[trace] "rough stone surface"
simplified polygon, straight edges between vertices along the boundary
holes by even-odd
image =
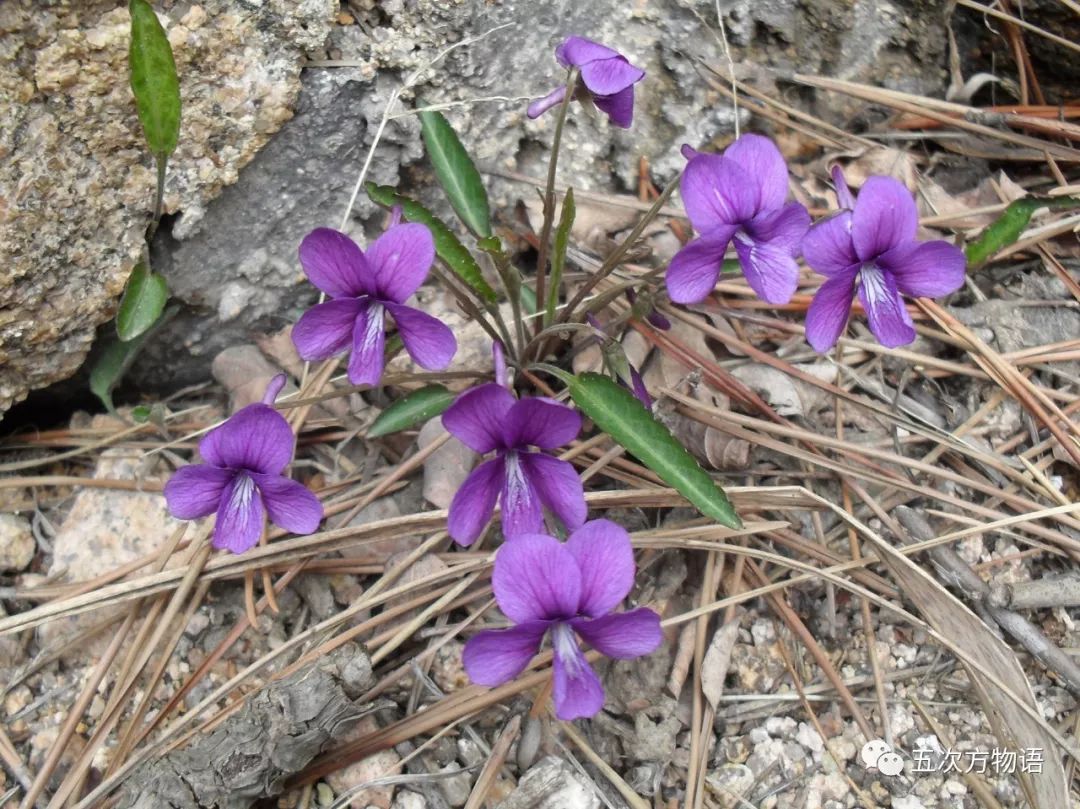
[[[78,368],[90,346],[96,327],[108,319],[142,248],[142,237],[150,216],[155,178],[126,77],[129,20],[126,5],[107,0],[38,2],[13,0],[0,8],[0,248],[0,413],[31,390],[68,376]],[[179,148],[171,161],[165,199],[166,211],[184,210],[189,223],[201,218],[207,201],[236,179],[239,171],[289,116],[298,91],[302,51],[321,46],[338,3],[333,0],[280,0],[239,6],[226,0],[206,0],[202,4],[174,3],[164,17],[180,75],[183,110]]]
[[[567,809],[571,807],[578,809],[598,809],[600,802],[599,795],[563,760],[549,755],[529,769],[520,780],[514,791],[498,805],[498,809]]]
[[[61,581],[86,581],[162,547],[180,524],[168,514],[165,500],[158,491],[133,491],[98,488],[83,488],[77,492],[70,510],[58,529],[53,541],[53,556],[48,575],[59,577]],[[133,481],[160,482],[162,471],[144,468],[137,451],[116,448],[103,451],[94,470],[93,478]],[[106,614],[99,610],[72,618],[47,622],[38,628],[39,638],[44,645],[73,631],[75,627],[97,622]],[[94,422],[102,423],[106,417],[98,417]]]
[[[636,187],[639,156],[647,157],[656,182],[671,180],[684,164],[678,150],[683,141],[703,145],[732,131],[732,108],[708,83],[694,56],[717,62],[720,46],[695,11],[709,15],[713,10],[685,0],[662,0],[650,4],[552,2],[543,4],[462,2],[453,4],[422,0],[414,3],[351,4],[358,24],[334,26],[324,51],[335,66],[315,64],[303,73],[303,89],[295,115],[201,217],[183,212],[156,240],[154,258],[187,308],[153,341],[130,375],[143,387],[172,388],[204,379],[210,359],[222,348],[286,326],[316,299],[316,291],[304,281],[295,255],[302,236],[314,226],[339,225],[391,93],[448,45],[508,23],[482,40],[452,51],[402,98],[406,108],[420,98],[430,102],[462,102],[495,96],[511,100],[460,104],[446,112],[481,168],[544,176],[554,116],[528,121],[523,98],[541,95],[561,80],[553,46],[571,31],[616,45],[649,73],[639,86],[634,128],[624,132],[577,109],[565,132],[559,179],[584,190],[607,191]],[[775,78],[798,71],[821,72],[907,90],[938,92],[945,84],[943,0],[834,3],[739,0],[726,6],[734,56],[743,77],[770,93],[778,92]],[[453,218],[426,165],[415,118],[391,117],[368,167],[367,180],[404,186],[449,220]],[[346,229],[361,242],[377,235],[385,220],[361,192]],[[489,174],[485,179],[494,208],[504,210],[535,195],[526,186]],[[838,96],[822,96],[815,111],[832,118],[865,113]]]
[[[29,565],[35,554],[36,544],[29,522],[23,517],[10,514],[0,514],[0,572],[23,570]]]

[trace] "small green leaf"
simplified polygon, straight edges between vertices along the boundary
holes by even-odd
[[[488,198],[479,173],[457,135],[445,117],[439,111],[421,111],[419,115],[424,143],[437,177],[455,212],[466,227],[479,237],[491,236],[491,230]]]
[[[127,342],[137,337],[153,326],[160,317],[168,298],[168,287],[164,277],[151,271],[144,262],[139,262],[130,275],[116,317],[117,334],[121,341]]]
[[[130,83],[135,97],[138,113],[150,150],[161,160],[174,151],[178,143],[181,109],[179,83],[171,46],[166,34],[150,4],[145,0],[130,0],[131,36],[129,51]]]
[[[560,219],[554,238],[554,246],[551,258],[551,271],[547,295],[545,323],[549,323],[553,321],[558,298],[558,294],[564,267],[571,229],[576,215],[576,208],[572,188],[568,188],[563,200]]]
[[[968,267],[976,267],[986,262],[1002,249],[1016,242],[1024,231],[1035,211],[1041,208],[1065,209],[1080,206],[1080,198],[1072,197],[1061,197],[1045,198],[1026,197],[1012,201],[1000,216],[984,230],[980,237],[966,246],[965,253]]]
[[[398,432],[424,422],[444,412],[455,400],[456,395],[441,385],[433,384],[417,390],[394,402],[377,417],[368,430],[366,438],[375,438]]]
[[[536,294],[533,288],[526,284],[522,284],[520,290],[520,299],[523,308],[528,315],[535,315],[537,310]]]
[[[445,224],[419,203],[399,193],[391,186],[379,186],[368,182],[365,189],[370,199],[377,204],[387,208],[400,205],[405,219],[410,222],[418,222],[427,226],[432,232],[438,255],[451,269],[460,278],[486,301],[493,303],[497,300],[496,293],[483,277],[479,266],[471,254]]]
[[[601,429],[640,460],[663,480],[682,494],[705,515],[730,528],[737,529],[742,527],[741,521],[724,493],[691,455],[651,413],[629,392],[607,377],[596,373],[584,373],[569,380],[568,385],[571,397],[579,409]]]
[[[90,373],[89,382],[90,389],[103,403],[110,413],[115,410],[111,394],[134,359],[143,342],[141,337],[129,342],[116,341],[110,343],[98,359]]]
[[[151,408],[146,405],[138,405],[132,409],[131,414],[133,421],[140,424],[148,422],[151,416]]]

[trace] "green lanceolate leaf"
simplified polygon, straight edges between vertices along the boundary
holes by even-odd
[[[965,251],[968,267],[975,267],[985,263],[999,251],[1017,241],[1027,226],[1034,212],[1041,208],[1051,208],[1064,209],[1080,207],[1080,198],[1070,197],[1036,198],[1027,197],[1012,201],[1000,217],[985,229],[980,237],[966,246]]]
[[[742,528],[742,523],[725,494],[690,454],[672,435],[632,394],[607,377],[596,373],[584,373],[569,380],[568,385],[571,397],[579,409],[601,429],[640,460],[663,480],[678,491],[705,515],[730,528]]]
[[[375,419],[367,433],[367,438],[375,438],[401,431],[422,423],[444,412],[455,401],[456,395],[441,385],[433,384],[414,391],[390,405]]]
[[[139,262],[130,275],[119,308],[116,318],[117,335],[121,341],[128,342],[142,334],[154,325],[161,316],[168,298],[168,287],[164,277],[151,271],[144,262]]]
[[[179,310],[176,305],[168,308],[154,324],[154,326],[128,342],[117,340],[110,342],[94,364],[89,377],[89,388],[103,403],[111,413],[114,409],[111,393],[132,363],[148,338],[174,317]]]
[[[150,149],[160,161],[173,152],[177,145],[180,124],[181,104],[178,78],[172,51],[168,38],[148,0],[130,0],[131,36],[129,51],[130,83],[135,97],[138,113]]]
[[[497,299],[495,291],[484,279],[479,266],[472,255],[445,224],[419,203],[399,193],[391,186],[378,186],[368,182],[366,189],[369,198],[378,205],[389,208],[400,204],[403,216],[408,222],[418,222],[427,226],[432,232],[437,253],[447,266],[483,299],[493,304]]]
[[[488,198],[478,171],[447,119],[439,111],[421,111],[419,115],[425,147],[439,181],[456,213],[466,227],[478,237],[491,236],[491,230]]]
[[[553,321],[558,298],[558,294],[565,263],[570,233],[576,214],[576,209],[572,188],[569,188],[564,196],[559,223],[554,236],[554,245],[551,257],[551,271],[547,293],[545,324]]]

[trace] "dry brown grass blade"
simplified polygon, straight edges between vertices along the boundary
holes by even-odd
[[[918,305],[948,331],[968,344],[968,350],[979,363],[1020,401],[1057,439],[1064,450],[1080,465],[1080,446],[1077,442],[1078,428],[1050,401],[1036,401],[1039,392],[1013,365],[1002,358],[971,331],[948,312],[935,302],[920,297]],[[1070,436],[1059,424],[1059,420],[1069,427]],[[1044,405],[1053,410],[1053,416],[1045,411]]]
[[[562,732],[611,783],[623,798],[631,809],[651,809],[649,803],[634,791],[602,757],[596,753],[588,743],[573,727],[570,723],[564,723],[561,728]]]
[[[1000,716],[1003,724],[1013,736],[1018,748],[1036,748],[1046,751],[1055,750],[1055,740],[1046,734],[1044,726],[1032,719],[1029,711],[1019,710],[1013,695],[1021,696],[1034,711],[1039,708],[1025,674],[1012,650],[963,604],[910,559],[872,532],[863,530],[862,535],[868,539],[907,595],[936,631],[949,637],[964,653],[962,658],[972,680],[980,685],[976,692],[988,717]],[[1047,809],[1068,805],[1068,792],[1060,757],[1050,754],[1042,778],[1028,779],[1025,789],[1034,808]],[[972,664],[977,661],[982,668],[994,672],[1012,693],[1006,696],[996,684],[986,678]],[[894,523],[893,530],[902,533],[904,529]]]
[[[512,717],[503,728],[492,747],[491,753],[475,782],[464,809],[482,809],[488,793],[493,785],[514,741],[518,738],[522,718],[520,714]]]
[[[872,103],[880,104],[905,112],[924,116],[962,130],[1031,150],[1033,154],[1029,159],[1042,161],[1048,153],[1061,162],[1080,163],[1080,151],[1048,140],[1043,140],[955,117],[949,113],[942,112],[923,97],[879,88],[859,83],[802,74],[791,75],[792,81],[825,90],[839,92]]]

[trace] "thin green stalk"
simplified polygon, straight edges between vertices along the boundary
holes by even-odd
[[[605,260],[597,272],[590,276],[563,310],[558,319],[559,323],[568,321],[577,307],[599,282],[612,273],[618,266],[627,252],[657,215],[677,186],[679,181],[677,176],[665,187],[649,209],[638,222],[632,231]]]
[[[494,306],[488,307],[488,312],[493,315],[501,333],[497,332],[481,311],[476,306],[470,296],[464,293],[455,285],[452,274],[443,272],[439,267],[433,267],[432,271],[446,287],[453,292],[459,304],[471,318],[475,320],[493,340],[508,344],[510,340],[509,333],[497,310]]]
[[[578,68],[572,68],[569,73],[566,94],[560,106],[554,132],[551,156],[549,163],[547,181],[543,201],[543,223],[539,243],[536,276],[536,296],[538,307],[544,305],[549,244],[554,223],[555,203],[555,184],[558,159],[562,135],[570,104],[576,91],[578,76]],[[543,319],[538,319],[536,327],[538,332],[543,326]]]
[[[526,342],[521,307],[521,294],[522,280],[517,268],[512,265],[504,252],[500,249],[487,251],[491,257],[510,302],[515,326],[516,346],[507,343],[505,347],[516,359],[521,357]]]
[[[152,222],[147,235],[147,244],[152,239],[160,222],[163,206],[163,198],[168,156],[163,154],[156,157],[157,178],[155,199]]]

